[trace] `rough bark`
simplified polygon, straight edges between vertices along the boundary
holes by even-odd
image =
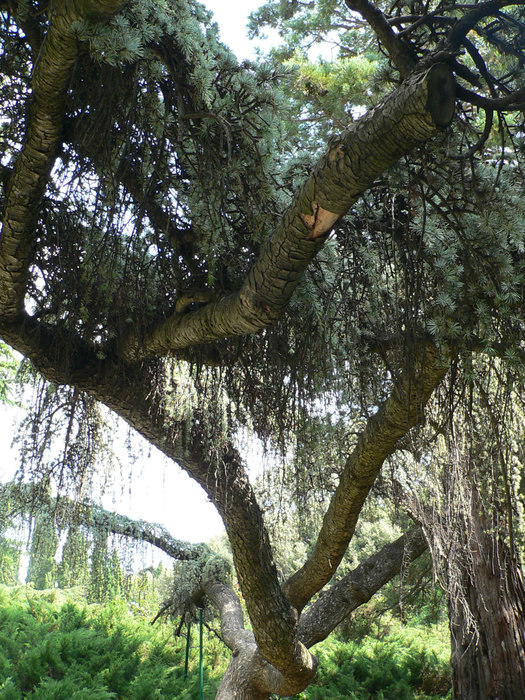
[[[8,183],[0,243],[0,317],[15,318],[22,314],[28,270],[32,255],[34,226],[44,193],[46,185],[61,139],[67,90],[77,57],[77,42],[74,30],[74,23],[81,20],[100,21],[116,11],[123,4],[122,0],[63,0],[53,3],[49,28],[34,67],[32,79],[32,101],[28,116],[26,136]]]
[[[464,543],[465,560],[467,564],[463,569],[461,585],[463,594],[461,600],[453,599],[449,601],[450,626],[452,647],[453,697],[457,700],[514,700],[525,697],[525,589],[521,569],[507,546],[490,527],[476,507],[471,512],[471,527],[469,541]]]
[[[320,249],[334,224],[372,183],[382,173],[417,145],[426,141],[450,123],[454,113],[455,83],[450,69],[445,64],[436,64],[422,75],[414,75],[398,89],[339,136],[331,139],[327,150],[295,197],[278,227],[265,245],[239,291],[208,304],[195,312],[187,314],[176,313],[156,326],[142,339],[132,334],[120,344],[119,351],[125,359],[135,361],[150,355],[167,355],[180,349],[230,336],[253,333],[275,322],[283,312],[306,268]]]

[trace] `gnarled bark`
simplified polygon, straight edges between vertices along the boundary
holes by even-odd
[[[525,697],[525,589],[521,568],[505,544],[490,527],[480,510],[473,506],[470,516],[470,528],[468,540],[461,543],[461,551],[465,561],[460,564],[462,597],[449,599],[449,613],[452,648],[451,661],[453,676],[453,697],[457,700],[512,700]],[[458,532],[458,537],[465,537],[465,533]]]

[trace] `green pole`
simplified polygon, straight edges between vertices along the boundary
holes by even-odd
[[[200,626],[199,637],[200,637],[199,650],[199,700],[203,700],[203,637],[203,610],[201,607],[199,611]]]
[[[191,641],[191,622],[188,622],[187,630],[186,643],[185,661],[184,674],[184,679],[186,679],[188,674],[189,658],[189,653]]]

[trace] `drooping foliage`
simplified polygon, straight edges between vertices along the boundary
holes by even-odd
[[[202,7],[184,2],[155,4],[136,0],[107,22],[94,25],[81,21],[76,29],[83,48],[71,85],[64,125],[64,142],[54,167],[39,220],[28,303],[42,321],[58,322],[94,345],[101,359],[114,351],[131,330],[139,336],[174,308],[183,314],[238,287],[278,215],[332,129],[344,127],[399,80],[392,66],[370,39],[370,30],[342,4],[331,2],[315,5],[266,3],[251,20],[255,34],[266,23],[279,29],[288,42],[260,65],[241,64],[219,43],[209,14]],[[206,380],[197,382],[199,395],[215,395],[222,385],[233,399],[235,419],[246,420],[246,408],[256,429],[266,435],[295,428],[298,412],[318,392],[362,394],[364,409],[384,397],[389,370],[399,364],[399,357],[388,357],[387,371],[375,353],[379,344],[396,345],[407,358],[415,338],[426,332],[443,341],[491,348],[505,338],[505,351],[512,360],[520,349],[523,247],[520,146],[523,136],[517,114],[500,111],[491,132],[486,130],[493,98],[509,109],[504,96],[521,87],[520,6],[476,24],[479,37],[468,38],[466,58],[451,58],[464,92],[474,85],[481,92],[478,102],[459,111],[452,133],[444,134],[434,147],[413,155],[373,189],[338,226],[293,299],[290,313],[262,336],[222,342],[213,349],[188,351],[191,361],[213,360],[221,370],[206,369]],[[9,165],[22,138],[23,118],[15,119],[16,97],[29,89],[32,62],[16,27],[21,22],[36,49],[47,19],[22,2],[4,16],[6,43],[1,58],[7,76],[1,86],[13,117],[4,127],[4,165]],[[414,55],[425,55],[445,41],[456,16],[437,2],[428,20],[410,24],[398,3],[389,22],[403,31]],[[312,40],[333,42],[332,61],[310,62],[306,52]],[[516,38],[514,53],[508,48],[508,36]],[[497,166],[509,151],[509,166]],[[450,43],[463,41],[459,28]]]
[[[264,62],[239,64],[219,42],[208,12],[188,0],[88,3],[0,2],[4,46],[0,51],[0,89],[7,116],[1,123],[3,237],[0,241],[0,329],[2,336],[29,356],[51,384],[41,384],[30,420],[34,435],[25,441],[26,462],[37,472],[43,462],[60,489],[86,480],[103,439],[95,401],[100,399],[197,478],[220,510],[230,537],[235,565],[254,631],[248,645],[241,614],[222,584],[196,579],[218,606],[234,609],[247,657],[236,653],[232,663],[261,669],[259,655],[279,676],[261,681],[265,693],[291,694],[311,680],[316,664],[306,649],[328,631],[310,626],[326,601],[335,601],[346,581],[360,602],[388,576],[372,554],[319,598],[315,596],[332,579],[356,529],[359,514],[373,486],[385,500],[400,487],[395,479],[376,480],[385,461],[396,477],[396,454],[406,456],[406,478],[439,459],[443,432],[448,458],[474,449],[495,465],[488,441],[496,436],[504,454],[516,436],[512,401],[504,402],[491,431],[477,433],[472,422],[463,444],[456,442],[456,421],[472,419],[471,403],[480,406],[510,381],[523,382],[525,257],[523,186],[524,7],[514,2],[369,4],[368,0],[308,3],[267,2],[252,18],[253,32],[275,26],[286,40]],[[317,499],[328,504],[325,517],[315,516],[316,533],[304,533],[309,545],[283,588],[277,576],[262,515],[234,443],[241,426],[278,445],[283,461],[280,484],[294,494],[293,518]],[[496,523],[506,544],[512,545],[512,514],[520,494],[501,462],[488,474],[506,514]],[[394,563],[411,540],[401,537],[383,549]],[[318,39],[332,44],[332,61],[311,58]],[[65,447],[56,458],[49,439],[57,430],[65,436]],[[420,478],[415,494],[425,506],[425,480]],[[432,429],[418,428],[427,405]],[[355,605],[347,591],[339,608]],[[368,581],[366,561],[377,575]]]

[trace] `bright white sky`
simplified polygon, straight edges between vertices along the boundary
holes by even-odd
[[[105,497],[102,504],[106,508],[118,511],[129,516],[159,523],[166,527],[173,536],[179,539],[194,542],[206,541],[224,531],[222,520],[202,489],[181,469],[172,463],[167,463],[159,452],[152,449],[148,457],[149,448],[143,450],[144,456],[135,463],[131,483],[126,472],[121,483],[116,484],[114,491]],[[239,60],[254,57],[255,42],[251,42],[246,35],[246,26],[248,14],[262,4],[262,0],[227,1],[223,0],[200,0],[214,12],[220,28],[221,39],[234,50]],[[0,405],[0,482],[10,480],[17,465],[17,452],[10,447],[15,429],[16,412]],[[121,459],[126,459],[124,450]]]
[[[232,1],[224,0],[200,0],[200,2],[212,11],[219,26],[221,40],[233,50],[239,60],[255,57],[255,46],[261,46],[266,49],[271,43],[269,39],[265,41],[255,41],[248,39],[246,27],[249,14],[263,4],[265,0],[236,0]],[[267,29],[265,33],[270,37],[270,33]]]

